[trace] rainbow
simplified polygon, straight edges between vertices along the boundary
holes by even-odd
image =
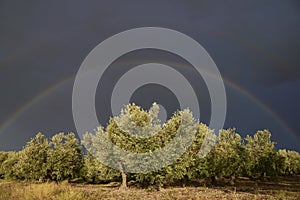
[[[62,86],[67,83],[67,82],[75,79],[76,74],[71,75],[64,78],[47,88],[43,91],[34,96],[30,99],[7,118],[0,126],[0,135],[4,134],[5,130],[21,115],[27,111],[33,106],[37,103],[41,101],[49,94],[58,88]],[[226,79],[223,78],[225,84],[229,86],[237,91],[252,101],[268,114],[282,126],[286,131],[299,140],[298,136],[297,135],[286,123],[283,119],[282,119],[273,111],[265,104],[252,94],[245,89],[233,82],[233,81]],[[192,68],[188,65],[182,65],[182,63],[180,63],[180,67],[185,67],[190,69]],[[172,65],[178,66],[178,63],[169,63]],[[208,75],[214,77],[214,75],[210,74]]]

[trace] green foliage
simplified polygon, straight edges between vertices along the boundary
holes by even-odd
[[[209,168],[207,156],[205,157],[202,156],[203,152],[208,150],[204,148],[203,149],[202,145],[204,141],[205,140],[209,142],[207,144],[213,143],[216,139],[216,135],[215,135],[213,130],[210,130],[208,126],[202,123],[200,123],[193,142],[189,149],[183,156],[184,160],[182,162],[190,163],[189,164],[188,169],[186,174],[185,177],[189,180],[197,181],[201,178],[206,178],[210,177],[210,170]]]
[[[149,152],[161,147],[170,140],[172,136],[166,137],[164,132],[161,130],[161,126],[157,116],[153,116],[155,112],[158,114],[159,113],[153,110],[156,110],[160,108],[155,103],[152,108],[149,112],[143,110],[141,107],[134,104],[129,104],[122,110],[120,115],[113,118],[111,118],[106,130],[107,137],[115,144],[120,148],[129,151],[142,153]],[[150,135],[153,137],[148,137]]]
[[[85,179],[89,182],[96,183],[101,182],[105,182],[110,181],[116,179],[120,179],[120,172],[109,167],[108,167],[102,163],[97,159],[90,155],[86,155],[84,158],[84,166],[82,172]]]
[[[47,169],[47,159],[49,147],[49,143],[47,138],[39,132],[31,141],[30,140],[20,153],[19,151],[19,160],[17,164],[16,165],[18,176],[27,179],[32,179],[37,180],[41,178],[43,178],[42,179],[46,177]]]
[[[246,147],[246,159],[247,157],[246,163],[245,170],[248,176],[254,176],[254,177],[258,175],[262,176],[267,175],[276,175],[277,171],[276,166],[279,164],[277,163],[278,159],[277,154],[275,148],[275,143],[271,141],[271,134],[268,130],[265,130],[261,131],[257,131],[257,132],[253,137],[247,136],[246,139],[247,142]]]
[[[167,158],[176,158],[175,162],[158,170],[147,173],[128,174],[122,173],[123,180],[128,179],[143,187],[154,187],[159,188],[165,185],[169,185],[178,183],[187,184],[204,178],[210,180],[217,178],[228,178],[238,176],[256,177],[300,174],[300,154],[294,151],[284,150],[275,151],[275,142],[271,141],[271,133],[267,130],[261,130],[256,133],[243,139],[234,128],[219,131],[218,136],[207,125],[196,122],[190,110],[177,111],[166,123],[162,124],[158,118],[159,110],[158,104],[154,103],[150,110],[144,110],[139,106],[132,104],[127,105],[118,116],[111,118],[106,128],[99,126],[94,134],[86,133],[81,142],[87,151],[84,156],[78,140],[73,133],[66,134],[58,133],[49,140],[40,132],[24,146],[20,152],[0,152],[0,178],[13,179],[50,180],[57,181],[68,180],[83,177],[84,180],[96,183],[121,178],[121,170],[135,166],[146,167],[153,161],[135,159],[134,154],[123,155],[119,149],[137,153],[152,153],[163,148],[169,148],[169,155],[159,155],[155,158],[162,162]],[[188,143],[187,136],[193,135],[193,143]],[[169,144],[175,140],[179,141],[172,148]],[[179,158],[175,157],[179,151],[185,152]],[[205,141],[206,146],[201,146]],[[107,166],[115,166],[114,169]]]
[[[98,127],[95,134],[88,133],[84,134],[83,139],[81,142],[83,144],[87,151],[86,155],[84,159],[84,175],[86,179],[90,179],[93,181],[91,182],[96,182],[106,180],[110,180],[116,177],[120,177],[120,172],[109,167],[105,165],[100,161],[103,160],[109,161],[114,162],[116,162],[112,159],[111,154],[112,151],[110,146],[104,145],[106,144],[105,137],[107,137],[107,133],[104,130],[102,126]],[[109,163],[105,164],[109,165]]]
[[[285,150],[280,150],[277,152],[279,159],[280,157],[282,161],[281,162],[282,164],[280,165],[279,172],[284,175],[285,174],[291,175],[300,174],[300,155],[298,152],[294,151],[287,150],[283,149]]]
[[[0,179],[4,178],[5,174],[5,172],[2,165],[3,165],[3,163],[7,160],[8,156],[9,153],[7,152],[0,152]]]
[[[73,179],[80,176],[80,172],[83,165],[82,154],[82,150],[76,137],[74,133],[70,133],[66,135],[64,133],[60,133],[53,136],[51,140],[50,147],[49,152],[48,150],[47,174],[53,180],[59,181],[67,179]]]
[[[49,143],[48,139],[42,134],[38,133],[34,138],[30,140],[22,150],[18,152],[9,152],[5,154],[1,153],[0,156],[1,161],[0,172],[1,176],[8,178],[22,179],[43,180],[48,179],[57,181],[62,180],[75,178],[80,176],[80,172],[83,165],[83,161],[81,149],[73,132],[66,135],[62,133],[55,135]]]
[[[207,162],[210,173],[209,172],[210,176],[227,177],[234,175],[240,175],[242,171],[242,167],[245,160],[245,148],[241,136],[235,132],[235,129],[228,129],[226,130],[221,130],[218,137],[218,143],[214,147],[212,151],[208,154],[207,158]]]
[[[189,154],[189,150],[184,148],[186,148],[185,140],[186,140],[185,136],[192,133],[193,131],[197,129],[197,124],[194,119],[191,112],[192,111],[187,110],[189,109],[177,112],[163,125],[162,130],[158,133],[159,137],[155,138],[156,140],[150,142],[154,142],[153,147],[156,144],[160,144],[160,148],[164,147],[166,144],[176,136],[176,134],[180,134],[180,138],[181,144],[175,147],[176,150],[184,149],[185,153],[172,164],[157,171],[151,172],[145,174],[141,173],[142,174],[136,174],[136,180],[140,185],[145,186],[154,185],[160,188],[164,184],[169,184],[173,183],[177,180],[183,179],[188,173],[188,169],[192,166],[193,162]],[[177,151],[169,151],[172,152],[179,152]],[[175,155],[167,155],[170,156],[177,156]]]
[[[2,163],[0,169],[1,167],[1,171],[4,175],[3,177],[7,179],[20,179],[21,177],[19,175],[17,168],[17,164],[20,158],[20,153],[18,152],[7,152],[6,158]]]

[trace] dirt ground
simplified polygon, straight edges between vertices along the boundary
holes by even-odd
[[[100,184],[96,185],[89,184],[61,183],[40,183],[8,181],[0,181],[0,199],[10,200],[11,199],[26,199],[31,200],[38,199],[63,199],[65,200],[70,199],[74,200],[78,199],[150,199],[221,199],[291,199],[300,200],[300,176],[295,176],[291,177],[277,177],[276,179],[268,180],[252,180],[245,178],[239,178],[234,186],[223,186],[221,185],[213,187],[197,186],[177,187],[165,187],[158,191],[153,189],[142,189],[132,186],[125,190],[119,190],[119,183]]]

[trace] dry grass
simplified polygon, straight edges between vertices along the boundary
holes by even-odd
[[[6,200],[13,199],[31,200],[54,199],[65,199],[63,200],[72,199],[77,200],[81,199],[85,199],[85,193],[81,191],[67,183],[62,183],[58,184],[54,183],[46,183],[40,184],[36,183],[8,182],[1,182],[0,185],[0,199],[8,199]]]
[[[294,177],[292,178],[286,177],[271,181],[251,181],[248,179],[239,179],[239,180],[236,186],[218,187],[214,188],[200,187],[174,187],[164,188],[159,191],[155,191],[146,189],[140,189],[133,187],[125,191],[121,191],[118,189],[119,183],[114,183],[103,185],[71,184],[65,182],[57,184],[55,183],[42,183],[42,184],[30,182],[6,181],[0,181],[0,199],[7,200],[45,200],[66,200],[70,199],[74,200],[85,199],[89,200],[98,199],[179,199],[249,199],[300,199],[300,177]]]

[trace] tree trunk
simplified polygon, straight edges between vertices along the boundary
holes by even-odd
[[[214,175],[212,176],[211,177],[211,184],[214,186],[216,186],[217,182],[216,180],[216,176]]]
[[[236,176],[234,172],[230,177],[230,185],[234,185],[235,184]]]
[[[126,174],[124,170],[124,167],[121,161],[118,162],[120,170],[122,177],[122,183],[119,189],[121,190],[126,189],[127,189],[127,179]]]

